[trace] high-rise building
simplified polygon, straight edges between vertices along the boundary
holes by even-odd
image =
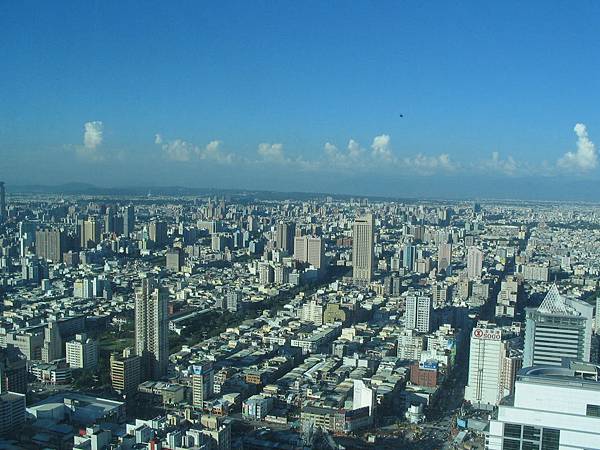
[[[535,366],[521,369],[518,373],[513,396],[506,399],[500,404],[495,418],[491,420],[486,435],[486,450],[537,449],[547,450],[578,449],[598,449],[600,440],[598,422],[600,418],[600,387],[598,367],[581,362],[565,361],[562,367]]]
[[[279,222],[276,227],[276,239],[277,247],[285,251],[289,254],[292,254],[294,247],[295,227],[294,223]]]
[[[66,361],[72,369],[92,369],[96,368],[98,360],[98,346],[96,341],[90,338],[88,338],[86,334],[77,334],[75,339],[66,343]]]
[[[106,211],[104,218],[104,233],[114,233],[116,230],[116,211],[115,206],[109,205],[111,206],[107,206]]]
[[[194,407],[202,408],[205,400],[209,399],[213,395],[214,377],[214,371],[211,362],[205,362],[201,364],[195,364],[191,366],[192,390],[192,403]]]
[[[399,334],[397,345],[397,357],[403,360],[410,361],[417,361],[421,359],[421,356],[425,347],[425,337],[413,329],[405,329]]]
[[[43,361],[48,363],[62,358],[63,352],[63,343],[58,325],[58,323],[53,321],[54,322],[49,322],[44,331],[44,337],[43,346],[41,352]]]
[[[175,272],[180,272],[185,262],[184,253],[181,248],[171,248],[166,254],[166,268]]]
[[[526,327],[524,351],[524,366],[541,365],[554,365],[561,366],[563,357],[589,362],[591,345],[593,305],[574,299],[566,299],[559,292],[557,287],[554,283],[538,308],[526,308]]]
[[[0,393],[9,392],[15,392],[25,394],[27,391],[27,377],[28,375],[26,363],[26,358],[21,354],[17,348],[10,346],[9,347],[0,349]]]
[[[367,283],[371,281],[373,276],[374,254],[374,219],[372,214],[369,214],[355,219],[353,227],[353,247],[352,251],[353,273],[353,281],[360,283]]]
[[[24,394],[11,392],[8,392],[0,394],[0,436],[4,436],[8,433],[13,433],[19,430],[24,425],[26,420],[25,409],[26,400]]]
[[[136,354],[142,357],[142,366],[143,378],[157,380],[167,375],[168,361],[168,292],[158,284],[154,278],[143,278],[141,286],[136,290],[135,301],[135,332]]]
[[[496,317],[506,317],[510,319],[514,318],[517,311],[517,305],[519,298],[519,290],[520,284],[518,278],[515,276],[510,276],[501,282],[501,288],[498,294],[496,305],[496,311],[495,313]]]
[[[414,269],[416,258],[416,254],[417,250],[416,246],[411,243],[408,243],[404,245],[402,252],[403,259],[403,267],[409,271],[413,271]]]
[[[405,327],[409,329],[414,329],[422,333],[427,333],[431,331],[432,300],[429,296],[418,294],[413,294],[406,297],[405,323]]]
[[[45,260],[49,260],[55,263],[62,261],[62,256],[66,249],[66,240],[64,232],[58,228],[50,229],[45,228],[36,231],[35,236],[35,243],[36,255]]]
[[[133,233],[135,226],[135,209],[133,205],[129,205],[122,208],[123,224],[123,234],[128,237]]]
[[[322,304],[312,300],[310,302],[304,303],[300,311],[300,319],[305,322],[310,322],[320,327],[323,323],[323,318],[324,308]]]
[[[6,221],[7,217],[6,201],[5,186],[4,182],[0,182],[0,223]]]
[[[308,236],[297,236],[294,240],[294,259],[298,260],[298,261],[307,263],[319,269],[324,266],[324,242],[320,237]]]
[[[480,278],[482,273],[483,267],[483,252],[476,247],[471,247],[468,249],[467,260],[467,274],[469,279]]]
[[[100,226],[94,217],[91,217],[81,222],[80,229],[80,241],[81,247],[85,249],[95,247],[100,241],[101,232],[100,231]]]
[[[142,379],[142,359],[139,355],[134,355],[132,349],[128,348],[123,351],[122,354],[113,354],[110,358],[110,370],[112,386],[116,391],[123,395],[135,394]]]
[[[512,348],[512,344],[507,335],[503,335],[503,330],[499,327],[481,321],[472,331],[471,338],[468,377],[468,384],[465,389],[464,399],[472,403],[474,407],[482,409],[491,409],[495,406],[506,396],[512,393],[514,386],[514,377],[516,370],[520,368],[522,359],[517,351]]]
[[[153,243],[155,247],[159,248],[164,247],[167,243],[168,239],[167,234],[167,222],[155,220],[150,223],[149,228],[149,238]]]
[[[438,270],[445,270],[451,265],[452,259],[452,243],[441,243],[438,247]]]

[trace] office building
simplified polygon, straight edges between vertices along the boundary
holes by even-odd
[[[10,433],[16,433],[25,423],[26,415],[25,417],[26,407],[25,395],[23,394],[11,392],[6,392],[1,394],[0,395],[0,436],[5,436]]]
[[[236,312],[242,309],[242,292],[235,290],[229,290],[226,296],[226,309],[231,312]]]
[[[399,335],[397,345],[397,357],[406,361],[417,361],[421,359],[422,352],[425,348],[425,337],[413,329],[405,329]]]
[[[205,362],[201,364],[193,364],[191,367],[192,389],[192,403],[194,407],[202,408],[205,400],[207,400],[213,395],[214,389],[214,371],[211,362]]]
[[[15,392],[25,394],[27,391],[27,370],[26,359],[15,347],[9,347],[5,348],[0,348],[0,393],[9,392]]]
[[[169,351],[168,346],[168,292],[158,284],[154,278],[143,278],[141,285],[136,291],[135,298],[135,335],[136,353],[142,357],[143,380],[151,379],[158,380],[166,376],[167,372]]]
[[[520,283],[516,276],[510,276],[501,282],[501,288],[497,298],[495,315],[498,317],[506,317],[510,319],[514,318],[517,311],[519,296]]]
[[[294,259],[295,259],[301,262],[307,263],[319,269],[321,269],[324,265],[324,254],[325,250],[324,246],[324,242],[320,237],[306,236],[296,236],[294,242]]]
[[[66,240],[65,233],[61,230],[57,228],[49,229],[44,228],[36,231],[35,234],[35,245],[36,255],[44,260],[51,261],[54,263],[61,262],[63,253],[66,251]]]
[[[352,250],[353,278],[354,282],[361,283],[367,283],[371,281],[373,276],[374,254],[374,219],[372,214],[368,214],[363,217],[356,218],[353,227],[353,246]]]
[[[323,319],[324,309],[323,305],[312,300],[302,305],[300,313],[300,319],[305,322],[310,322],[317,326],[321,326],[323,323]]]
[[[415,245],[409,243],[403,246],[402,255],[403,267],[409,271],[413,271],[415,266],[416,256],[417,249]]]
[[[437,265],[438,271],[445,270],[451,265],[452,259],[452,243],[441,243],[438,247],[438,263]]]
[[[483,252],[476,247],[469,247],[467,255],[467,275],[469,279],[473,279],[480,278],[482,273],[483,267]]]
[[[278,248],[282,249],[289,254],[292,254],[294,250],[295,224],[283,222],[279,222],[276,226],[276,235],[275,240]]]
[[[161,248],[166,245],[168,241],[167,230],[167,222],[155,220],[150,223],[149,228],[149,238],[152,242],[156,248]]]
[[[507,398],[500,404],[495,418],[490,421],[489,429],[486,433],[487,450],[537,449],[550,450],[576,449],[600,449],[600,387],[598,367],[587,363],[569,361],[561,366],[536,366],[524,368],[517,375],[514,396]]]
[[[134,355],[132,349],[126,349],[120,354],[112,354],[110,358],[110,371],[112,387],[119,393],[123,395],[129,395],[135,393],[142,380],[142,359],[139,355]]]
[[[522,359],[518,351],[512,347],[514,341],[509,340],[508,332],[495,325],[480,321],[471,334],[468,376],[468,384],[465,389],[464,398],[476,408],[481,409],[491,409],[499,404],[502,398],[511,394],[514,386],[514,377],[518,368],[520,368]]]
[[[43,362],[49,363],[62,358],[63,352],[63,342],[57,322],[49,322],[44,331],[44,337],[43,346],[41,352]]]
[[[116,228],[117,223],[116,218],[116,207],[111,205],[106,207],[104,218],[104,232],[109,234],[116,233]]]
[[[414,329],[422,333],[428,333],[431,329],[432,303],[431,297],[419,294],[411,294],[406,297],[405,326],[408,329]]]
[[[557,287],[554,283],[538,308],[526,308],[526,327],[524,353],[524,367],[536,365],[555,365],[560,366],[564,357],[588,362],[590,358],[593,312],[593,305],[574,299],[565,298],[559,292]]]
[[[88,338],[86,334],[77,334],[75,339],[66,343],[66,361],[72,369],[88,369],[92,370],[96,368],[98,360],[98,346],[96,341],[90,338]]]
[[[135,209],[133,205],[128,205],[122,209],[123,225],[123,233],[127,238],[132,234],[135,228]]]
[[[100,225],[93,216],[81,222],[80,229],[80,244],[83,249],[92,248],[96,246],[100,242],[101,234]]]
[[[174,272],[180,272],[185,262],[184,252],[179,248],[171,248],[166,254],[166,268]]]

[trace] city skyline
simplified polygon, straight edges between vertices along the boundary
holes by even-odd
[[[88,182],[102,186],[179,185],[210,188],[267,189],[275,184],[285,191],[314,191],[361,195],[393,195],[400,190],[414,195],[453,198],[466,196],[590,200],[599,178],[594,140],[598,134],[598,85],[591,56],[599,49],[593,25],[600,9],[593,2],[552,8],[542,3],[483,6],[474,4],[429,6],[387,3],[374,7],[362,2],[345,9],[319,4],[246,5],[234,2],[199,10],[188,3],[175,10],[156,4],[142,11],[130,4],[67,8],[11,4],[5,7],[4,49],[11,67],[0,76],[8,94],[0,109],[0,154],[3,158],[0,178],[13,185],[23,184],[22,170],[26,167],[28,183]],[[563,71],[564,67],[579,67],[584,60],[588,70]],[[20,27],[26,17],[36,26],[31,29]],[[369,186],[357,190],[356,175]],[[539,17],[533,30],[528,28],[533,17]]]

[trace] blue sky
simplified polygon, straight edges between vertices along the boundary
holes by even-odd
[[[600,2],[435,2],[431,1],[179,2],[20,2],[0,3],[0,51],[4,61],[0,76],[0,177],[13,184],[85,181],[107,186],[150,184],[289,190],[323,190],[391,194],[414,178],[424,188],[448,179],[443,191],[452,192],[452,179],[464,179],[465,175],[507,184],[522,177],[555,178],[558,183],[583,180],[593,184],[598,178],[597,151],[593,141],[600,138],[600,33]]]

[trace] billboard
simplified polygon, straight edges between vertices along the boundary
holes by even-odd
[[[475,328],[472,333],[472,338],[476,339],[500,341],[502,337],[502,334],[500,329]]]

